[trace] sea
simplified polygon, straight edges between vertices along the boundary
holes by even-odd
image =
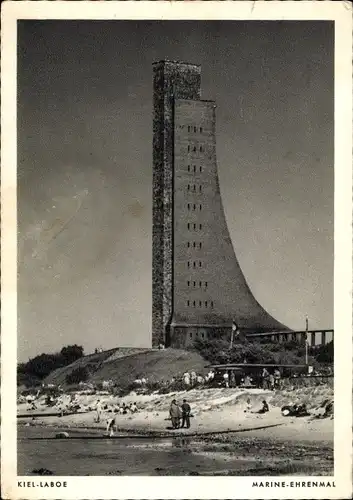
[[[240,475],[242,469],[249,467],[249,460],[243,461],[221,455],[197,452],[197,447],[191,438],[178,437],[156,438],[152,437],[144,438],[133,436],[123,436],[113,439],[104,436],[104,432],[98,440],[97,434],[87,433],[81,430],[76,430],[33,426],[27,427],[20,425],[18,429],[18,476],[38,475],[38,470],[43,469],[51,472],[56,476],[63,476],[148,475],[213,475],[218,471],[223,472],[229,468],[239,470]],[[65,439],[55,439],[55,435],[62,431],[67,431],[70,437]]]

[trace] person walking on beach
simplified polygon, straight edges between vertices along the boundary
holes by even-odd
[[[169,413],[170,413],[170,415],[173,429],[175,429],[179,428],[181,415],[181,411],[175,399],[171,402]]]
[[[191,410],[190,406],[184,398],[181,408],[182,410],[182,423],[181,428],[184,428],[184,423],[186,426],[186,428],[190,428],[190,414]]]
[[[102,406],[100,401],[98,398],[96,405],[96,422],[99,423],[100,421],[100,419],[102,411]]]

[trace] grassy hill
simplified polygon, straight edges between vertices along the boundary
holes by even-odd
[[[122,385],[128,384],[138,377],[144,377],[152,381],[170,380],[174,376],[180,375],[188,370],[193,370],[200,374],[204,374],[208,370],[204,367],[208,363],[196,352],[188,351],[177,349],[154,350],[150,349],[113,349],[102,353],[92,354],[81,358],[70,365],[56,370],[49,375],[43,382],[48,383],[65,385],[66,376],[78,367],[87,367],[91,374],[88,382],[101,382],[104,380],[112,380]]]

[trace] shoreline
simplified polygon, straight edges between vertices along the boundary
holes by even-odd
[[[117,437],[134,437],[157,438],[184,437],[205,438],[219,435],[220,436],[234,433],[240,436],[285,441],[294,441],[312,443],[329,443],[333,445],[333,420],[329,418],[323,419],[314,419],[310,417],[283,417],[278,408],[273,408],[267,415],[247,414],[241,413],[228,405],[226,409],[216,410],[201,413],[193,418],[190,429],[171,430],[167,412],[155,412],[141,411],[137,414],[120,416],[115,433]],[[38,414],[34,419],[30,417],[18,419],[17,425],[22,427],[35,426],[49,428],[58,428],[77,433],[88,433],[94,436],[106,437],[107,433],[106,428],[106,419],[111,418],[112,414],[106,414],[100,423],[94,423],[95,412],[87,412],[59,417],[50,416],[44,417]]]

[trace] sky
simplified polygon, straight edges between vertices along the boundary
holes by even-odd
[[[268,312],[281,322],[294,329],[304,328],[307,314],[310,328],[333,328],[333,224],[334,202],[333,179],[333,80],[334,34],[331,22],[147,21],[31,21],[18,22],[18,357],[21,362],[40,353],[59,351],[64,345],[78,343],[90,354],[96,347],[149,346],[151,341],[152,275],[152,62],[163,59],[182,60],[202,65],[202,98],[216,100],[217,157],[221,192],[230,233],[240,265],[255,297]]]

